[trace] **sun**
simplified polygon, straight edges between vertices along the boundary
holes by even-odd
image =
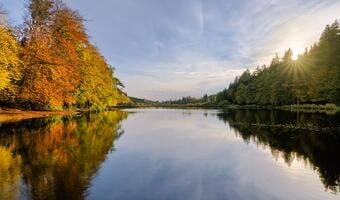
[[[296,61],[298,58],[299,56],[296,52],[295,54],[293,50],[292,59],[292,60]]]
[[[298,37],[295,35],[288,40],[282,43],[285,48],[282,49],[286,49],[288,46],[292,53],[292,60],[297,61],[300,56],[301,55],[303,54],[305,50],[305,46],[303,41],[302,41],[300,37]]]
[[[296,48],[298,47],[294,48],[295,47],[291,48],[292,52],[292,59],[294,60],[298,60],[299,56],[303,53],[303,49],[301,48]]]

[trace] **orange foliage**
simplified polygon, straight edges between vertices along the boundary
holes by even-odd
[[[27,109],[45,109],[49,110],[73,108],[74,107],[100,110],[117,104],[129,100],[127,96],[117,88],[117,82],[112,70],[105,59],[93,45],[88,41],[88,37],[85,31],[82,18],[77,12],[70,9],[60,1],[56,0],[30,0],[28,7],[29,14],[25,21],[25,24],[18,39],[20,39],[21,48],[19,48],[19,44],[11,34],[6,31],[2,31],[0,35],[5,36],[0,38],[0,46],[6,49],[1,56],[5,58],[1,59],[9,62],[7,63],[0,63],[0,102],[13,103]]]
[[[28,36],[23,48],[23,57],[27,67],[21,93],[19,97],[23,100],[30,101],[35,104],[42,105],[47,105],[53,108],[61,108],[65,105],[75,104],[74,93],[80,81],[80,70],[78,66],[78,61],[77,50],[79,46],[87,43],[87,37],[83,27],[81,18],[74,12],[65,7],[57,9],[54,15],[51,19],[51,22],[46,25],[32,25],[29,32],[27,34]]]

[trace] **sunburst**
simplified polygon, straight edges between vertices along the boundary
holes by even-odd
[[[302,50],[299,48],[291,48],[292,52],[292,56],[291,59],[293,59],[289,62],[284,64],[284,67],[281,73],[283,74],[281,75],[287,75],[293,79],[291,80],[299,80],[307,78],[308,74],[308,68],[310,61],[307,60],[303,55],[303,50]]]

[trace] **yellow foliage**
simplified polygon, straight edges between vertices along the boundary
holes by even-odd
[[[15,38],[12,34],[9,29],[3,26],[0,26],[0,91],[4,89],[14,92],[15,88],[15,82],[19,80],[21,76],[20,63],[21,63],[19,57],[20,48]],[[7,94],[2,94],[1,96],[2,98]]]
[[[1,69],[0,70],[0,90],[1,90],[6,87],[9,83],[10,82],[9,79],[9,74],[7,70]]]
[[[19,193],[19,187],[20,171],[21,161],[20,156],[12,156],[11,151],[8,149],[0,146],[0,199],[8,200],[17,198]]]
[[[96,48],[90,45],[83,47],[79,52],[79,59],[81,75],[81,82],[80,86],[76,95],[78,103],[80,107],[84,107],[97,109],[101,109],[105,108],[109,106],[114,106],[127,100],[128,98],[116,87],[116,80],[113,74],[113,70],[109,66],[104,58],[100,54]]]
[[[100,110],[128,100],[128,97],[117,88],[116,78],[113,75],[113,71],[107,63],[105,59],[94,46],[90,44],[84,26],[82,17],[77,12],[70,9],[64,4],[53,7],[53,12],[48,9],[51,5],[41,7],[39,3],[35,2],[34,6],[29,11],[34,13],[27,20],[26,27],[22,30],[23,34],[20,38],[20,45],[9,29],[0,26],[0,101],[14,103],[20,102],[26,109],[42,109],[55,110],[78,107],[83,108],[88,108]]]

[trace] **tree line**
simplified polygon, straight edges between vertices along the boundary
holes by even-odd
[[[109,106],[113,106],[122,103],[130,101],[126,94],[122,92],[123,84],[114,75],[114,68],[110,66],[94,45],[90,42],[84,26],[84,18],[76,11],[71,9],[65,4],[58,0],[29,0],[27,8],[27,13],[23,24],[16,28],[12,28],[7,24],[2,23],[0,26],[0,106],[12,106],[30,109],[68,109],[73,108],[104,109]]]
[[[304,52],[294,59],[292,50],[288,49],[281,58],[277,53],[269,65],[258,66],[253,72],[247,69],[224,89],[216,94],[210,95],[205,95],[199,98],[188,96],[173,100],[162,101],[138,100],[132,99],[136,105],[166,106],[219,107],[225,107],[229,105],[272,106],[280,106],[296,104],[298,108],[302,104],[306,106],[318,104],[315,108],[305,108],[308,109],[320,109],[320,105],[326,105],[322,109],[336,109],[336,105],[340,105],[340,28],[339,21],[337,20],[325,28],[318,42],[314,43],[310,48],[306,48]]]
[[[229,104],[248,105],[269,105],[274,106],[296,104],[325,104],[329,103],[333,104],[340,105],[340,32],[339,21],[337,20],[332,24],[326,26],[318,42],[314,44],[309,48],[306,48],[304,53],[299,55],[297,59],[293,59],[293,53],[291,49],[287,50],[281,58],[276,54],[269,66],[264,65],[258,68],[253,72],[248,69],[240,76],[235,79],[227,88],[216,95],[216,102],[224,102]]]

